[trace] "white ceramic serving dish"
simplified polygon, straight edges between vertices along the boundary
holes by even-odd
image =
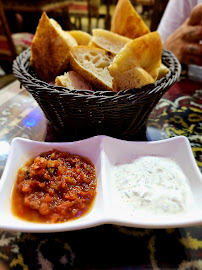
[[[55,143],[40,142],[19,138],[13,139],[11,145],[8,158],[0,183],[0,229],[6,230],[28,232],[51,232],[75,230],[97,226],[103,224],[115,224],[134,227],[145,228],[161,228],[189,226],[202,224],[202,176],[194,158],[188,139],[186,137],[180,136],[169,139],[153,142],[137,142],[125,141],[101,135],[75,142]],[[54,224],[36,223],[25,221],[14,216],[11,210],[11,196],[18,169],[29,159],[41,153],[53,149],[57,149],[61,151],[66,151],[84,156],[90,159],[95,166],[97,177],[97,195],[92,210],[85,215],[75,220]],[[114,196],[112,186],[112,171],[115,164],[120,163],[124,163],[138,157],[147,155],[166,157],[174,159],[182,169],[187,177],[193,194],[194,202],[189,212],[183,214],[172,216],[163,216],[159,215],[154,217],[138,214],[135,218],[130,216],[127,212],[120,212],[114,201]]]

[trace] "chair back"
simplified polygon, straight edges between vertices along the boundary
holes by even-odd
[[[169,1],[170,0],[155,0],[154,3],[152,16],[151,21],[151,25],[150,30],[152,31],[156,31],[160,22],[164,12],[166,8]]]
[[[16,50],[11,34],[7,20],[4,10],[3,5],[1,0],[0,1],[0,62],[2,61],[6,62],[5,61],[11,62],[15,59],[17,55]]]
[[[82,24],[81,19],[84,17],[88,19],[88,30],[87,30],[90,34],[91,30],[91,19],[94,18],[99,19],[99,9],[101,2],[100,0],[70,0],[69,2],[68,9],[70,16],[74,16],[75,18],[75,28],[81,30],[82,30]],[[79,25],[76,24],[77,20],[79,21]]]

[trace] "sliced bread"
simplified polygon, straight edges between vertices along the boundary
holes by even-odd
[[[124,47],[126,43],[127,43],[132,40],[130,39],[114,33],[113,32],[101,29],[93,29],[92,32],[93,34],[92,41],[96,46],[106,50],[107,51],[108,51],[115,55]]]
[[[113,59],[113,56],[104,50],[102,49],[96,48],[92,48],[85,46],[76,46],[71,49],[70,54],[70,69],[76,72],[82,76],[84,78],[92,85],[94,89],[99,90],[112,90],[112,78],[110,74],[109,75],[108,67]]]
[[[67,69],[69,62],[70,49],[77,44],[76,40],[68,33],[62,30],[61,26],[53,19],[49,19],[45,12],[44,12],[41,17],[38,25],[36,31],[34,38],[31,45],[31,56],[30,63],[36,72],[40,79],[49,82],[54,80],[56,76],[63,73]]]
[[[150,74],[140,67],[135,67],[121,73],[116,74],[114,79],[113,80],[113,91],[118,92],[122,90],[130,89],[135,88],[140,88],[146,85],[150,84],[154,84],[154,80]]]
[[[90,84],[81,76],[76,72],[72,71],[71,71],[64,73],[64,75],[58,76],[57,76],[55,80],[55,85],[62,86],[63,86],[69,89],[70,90],[78,89],[89,90],[93,90]]]
[[[122,35],[129,38],[134,39],[150,32],[150,30],[149,29],[141,18],[136,11],[129,0],[119,0],[116,6],[112,17],[111,26],[111,31],[120,35]]]
[[[132,74],[132,77],[137,77],[132,88],[137,88],[141,87],[140,83],[141,81],[142,86],[151,83],[151,78],[145,75],[145,71],[152,77],[155,83],[158,76],[161,63],[162,47],[162,43],[161,38],[158,32],[152,32],[139,38],[133,40],[127,43],[124,47],[115,57],[108,69],[112,77],[114,77],[113,82],[113,86],[117,92],[117,86],[120,81],[120,77],[123,78],[122,74]],[[129,78],[127,76],[122,83],[122,88],[128,89],[128,82]],[[148,81],[143,82],[144,76]],[[136,67],[140,68],[142,69],[133,69]],[[140,76],[139,83],[138,80],[138,76]],[[140,74],[145,70],[144,74]],[[131,81],[130,86],[133,85]]]
[[[92,38],[93,37],[89,34],[83,31],[79,30],[72,30],[68,32],[70,33],[69,34],[76,40],[78,45],[82,45],[87,46],[90,42]]]

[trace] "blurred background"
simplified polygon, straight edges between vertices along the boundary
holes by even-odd
[[[61,26],[65,30],[82,30],[91,33],[92,29],[99,28],[110,30],[110,25],[114,10],[118,0],[87,0],[89,1],[74,0],[0,0],[0,89],[15,79],[12,73],[12,63],[15,58],[19,54],[30,45],[37,27],[41,14],[45,11],[49,17],[54,18]],[[131,2],[134,7],[151,31],[155,31],[157,28],[161,18],[169,0],[131,0]]]

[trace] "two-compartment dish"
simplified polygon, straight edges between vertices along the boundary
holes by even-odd
[[[20,138],[16,138],[12,141],[8,160],[0,182],[0,228],[6,230],[30,232],[50,232],[76,230],[106,224],[115,224],[134,227],[151,228],[180,227],[201,224],[202,220],[201,215],[202,197],[201,199],[202,178],[192,152],[188,139],[182,136],[156,142],[137,142],[125,141],[102,135],[79,141],[60,143],[52,143],[32,141]],[[91,210],[79,218],[59,223],[53,223],[49,224],[45,223],[30,222],[19,218],[14,215],[12,209],[11,199],[14,186],[19,168],[29,160],[34,157],[42,153],[55,149],[80,155],[89,159],[95,165],[97,180],[97,194]],[[157,158],[164,158],[172,160],[181,168],[188,180],[188,184],[193,201],[189,206],[187,211],[181,213],[171,214],[160,213],[154,214],[145,212],[140,210],[131,215],[130,207],[126,205],[122,208],[122,202],[121,198],[117,197],[117,191],[113,182],[113,171],[117,164],[127,164],[138,158],[147,156]]]

